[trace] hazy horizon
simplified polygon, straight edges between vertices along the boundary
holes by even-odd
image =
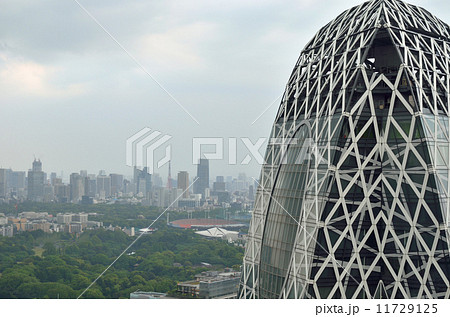
[[[78,1],[120,44],[116,43],[75,1],[48,0],[37,3],[28,1],[2,0],[0,15],[0,99],[2,105],[1,148],[0,167],[28,171],[35,156],[41,159],[45,171],[69,174],[85,170],[92,174],[104,169],[107,173],[133,174],[125,161],[125,140],[145,126],[171,136],[172,160],[172,176],[182,169],[194,176],[197,168],[192,163],[192,139],[196,137],[224,137],[224,158],[228,157],[228,138],[237,138],[238,150],[237,162],[242,161],[247,154],[240,138],[248,138],[253,143],[268,136],[287,80],[302,49],[319,29],[343,11],[363,1],[323,1],[302,0],[296,1],[189,1],[180,3],[175,1],[148,2],[134,1]],[[249,165],[229,165],[227,159],[210,162],[210,175],[234,175],[244,171],[248,176],[259,177],[260,167],[253,157]],[[446,22],[450,22],[449,4],[432,0],[410,2],[423,7]],[[160,84],[162,89],[127,53],[134,57]],[[155,172],[165,178],[169,167],[165,165]],[[259,150],[264,156],[265,144]],[[158,156],[165,154],[162,148]]]

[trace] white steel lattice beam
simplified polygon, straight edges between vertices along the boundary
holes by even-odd
[[[266,162],[262,169],[244,258],[242,279],[239,292],[239,298],[372,298],[380,295],[392,298],[450,298],[450,260],[449,256],[450,174],[450,27],[425,10],[398,0],[372,0],[344,12],[320,30],[303,50],[288,81],[270,138],[281,140],[299,139],[297,145],[268,144]],[[291,159],[300,151],[302,145],[309,148],[308,157],[301,162]],[[310,127],[309,134],[305,133],[304,122]]]

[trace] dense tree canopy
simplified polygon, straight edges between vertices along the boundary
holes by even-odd
[[[121,231],[99,230],[89,230],[78,236],[66,233],[45,233],[41,231],[25,232],[17,235],[12,238],[0,237],[0,298],[75,298],[85,290],[91,283],[136,237],[129,237]],[[135,290],[165,292],[176,290],[176,282],[193,278],[196,273],[207,270],[199,264],[205,262],[212,264],[213,268],[233,267],[238,268],[242,261],[243,249],[220,241],[203,239],[191,230],[174,229],[166,226],[162,220],[157,225],[159,230],[152,234],[143,236],[84,294],[82,298],[129,298],[129,294]],[[119,206],[112,206],[110,211],[106,206],[100,206],[101,211],[94,208],[88,212],[96,212],[110,215],[112,224],[114,215],[122,210],[126,214],[116,217],[121,221],[136,221],[127,219],[138,219],[137,215],[144,215],[144,219],[139,220],[147,225],[157,211],[139,206],[129,209]],[[80,212],[83,207],[76,205],[67,205]],[[54,213],[61,212],[61,208]]]

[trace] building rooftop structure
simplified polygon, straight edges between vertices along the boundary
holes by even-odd
[[[193,229],[203,229],[215,227],[222,228],[236,228],[245,227],[246,225],[238,222],[222,219],[209,219],[206,218],[202,219],[182,219],[173,221],[169,223],[169,225],[176,228]]]
[[[132,293],[130,293],[130,299],[168,299],[167,295],[166,293],[152,292],[136,291]]]
[[[204,237],[209,238],[216,238],[229,240],[233,241],[238,239],[239,233],[240,232],[234,231],[230,231],[223,228],[214,227],[203,231],[196,231],[195,233]]]
[[[240,272],[236,272],[226,268],[225,271],[208,271],[195,275],[195,280],[187,281],[178,283],[177,288],[178,293],[188,295],[192,297],[197,297],[209,299],[212,298],[236,298],[240,279]]]

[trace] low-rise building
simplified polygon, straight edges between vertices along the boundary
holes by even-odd
[[[167,294],[166,293],[150,292],[136,291],[132,293],[130,293],[130,299],[156,299],[167,298]]]
[[[83,232],[83,224],[79,223],[72,222],[69,226],[70,229],[69,230],[70,233],[79,233]]]
[[[63,214],[59,213],[58,215],[57,213],[57,223],[60,224],[70,224],[71,221],[72,223],[72,214]]]
[[[199,288],[200,282],[196,280],[192,280],[192,281],[181,282],[177,284],[177,292],[180,294],[189,296],[195,298],[199,297]]]
[[[240,279],[240,272],[235,272],[230,269],[226,269],[224,272],[212,271],[203,272],[200,274],[195,275],[195,280],[178,283],[177,288],[177,292],[180,294],[189,295],[193,297],[209,299],[216,298],[236,298]]]
[[[94,228],[98,228],[103,227],[103,222],[93,221],[87,221],[86,226],[86,227],[91,229]]]
[[[23,231],[27,230],[26,226],[27,222],[27,219],[25,218],[8,218],[8,223],[12,224],[15,227],[16,231]]]
[[[31,230],[41,230],[47,233],[49,233],[52,231],[50,230],[51,224],[47,222],[33,222],[32,225]]]
[[[29,211],[27,212],[22,212],[18,214],[19,218],[36,219],[44,219],[50,216],[48,214],[47,212],[39,212]]]
[[[192,199],[188,198],[178,199],[178,208],[183,209],[194,209],[199,207],[200,205],[200,200]]]
[[[203,231],[196,231],[195,233],[204,237],[212,239],[221,239],[226,240],[230,242],[236,241],[237,240],[239,236],[239,232],[235,231],[230,231],[223,228],[214,227]]]
[[[133,237],[134,235],[135,237],[135,229],[134,227],[130,227],[130,228],[125,227],[121,230],[129,236]]]
[[[78,213],[80,214],[73,214],[72,217],[72,221],[74,222],[87,223],[88,221],[88,214],[82,213]]]
[[[10,226],[4,226],[0,228],[0,232],[2,236],[9,237],[13,237],[14,235],[14,226],[12,225],[8,225]]]

